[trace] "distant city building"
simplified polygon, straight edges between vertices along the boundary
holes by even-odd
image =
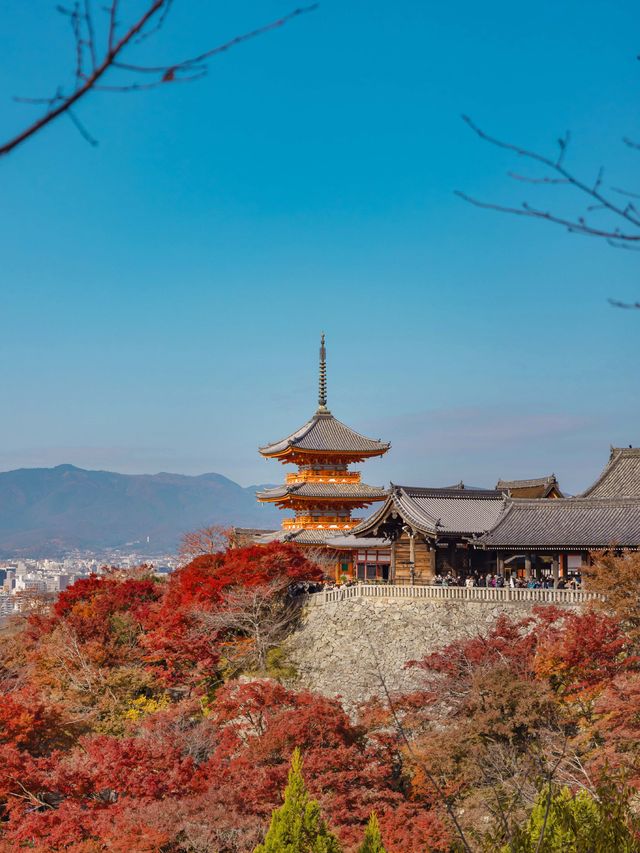
[[[155,559],[142,554],[123,553],[117,550],[100,555],[80,553],[57,560],[47,558],[0,562],[0,622],[12,615],[33,606],[37,600],[54,598],[77,580],[95,573],[101,574],[105,565],[128,568],[142,564],[151,564]],[[174,555],[163,555],[157,571],[158,575],[165,576],[177,567],[178,561]]]

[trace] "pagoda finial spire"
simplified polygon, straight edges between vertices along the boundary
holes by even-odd
[[[321,338],[320,354],[319,373],[319,384],[318,413],[328,413],[327,404],[326,373],[326,359],[325,336],[323,332]]]

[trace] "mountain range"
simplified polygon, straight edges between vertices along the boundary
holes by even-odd
[[[210,473],[194,476],[165,473],[150,475],[127,475],[113,472],[87,470],[65,464],[50,468],[26,468],[0,473],[0,557],[32,557],[60,555],[76,549],[96,551],[124,547],[150,554],[170,553],[176,551],[182,534],[212,524],[232,525],[274,529],[280,525],[280,513],[272,505],[259,505],[254,494],[261,486],[243,487],[220,474]]]

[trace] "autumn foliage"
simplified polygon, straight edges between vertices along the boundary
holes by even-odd
[[[32,615],[23,627],[0,634],[0,800],[2,812],[0,850],[92,851],[221,851],[252,851],[263,838],[272,812],[279,807],[292,754],[298,748],[304,756],[305,780],[345,851],[357,849],[373,809],[394,844],[391,850],[447,849],[449,834],[441,813],[430,798],[415,801],[394,749],[347,717],[339,703],[308,692],[287,688],[264,672],[245,680],[227,677],[231,648],[253,644],[252,633],[234,628],[234,622],[215,620],[250,591],[289,600],[298,581],[320,579],[321,570],[292,545],[276,543],[199,555],[163,582],[144,568],[132,573],[113,572],[79,581],[61,594],[49,612]]]
[[[500,617],[486,635],[448,646],[411,665],[424,671],[424,689],[396,701],[409,737],[406,760],[413,768],[413,782],[416,792],[439,793],[455,813],[462,815],[456,834],[473,850],[480,839],[479,849],[537,850],[538,836],[523,848],[522,827],[534,802],[545,812],[544,790],[552,797],[580,796],[593,802],[595,811],[623,813],[630,839],[636,837],[637,829],[631,806],[632,791],[640,782],[640,681],[632,642],[615,613],[565,611],[542,605],[528,618],[516,622]],[[619,849],[640,849],[640,835],[630,846]]]
[[[588,849],[587,831],[612,838],[605,815],[616,814],[615,838],[635,850],[634,792],[640,783],[640,682],[633,615],[627,601],[580,613],[543,606],[520,622],[500,617],[484,635],[452,644],[412,664],[423,677],[420,691],[363,706],[358,721],[346,714],[339,702],[281,682],[266,664],[270,657],[249,654],[257,641],[250,627],[256,619],[261,633],[276,639],[296,610],[295,583],[320,578],[321,570],[292,545],[276,543],[198,555],[166,580],[157,580],[147,568],[94,576],[73,584],[51,607],[0,633],[0,853],[19,850],[83,853],[249,853],[287,830],[283,797],[291,764],[304,776],[304,809],[310,809],[308,826],[347,853],[369,848],[395,853],[460,850],[538,849],[541,814],[552,813],[551,830],[571,848],[572,814],[591,815],[575,849]],[[237,618],[241,607],[251,608],[246,618]],[[237,661],[253,662],[243,674]]]

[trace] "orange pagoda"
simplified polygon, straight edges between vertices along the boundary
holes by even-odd
[[[259,452],[266,458],[297,466],[297,471],[288,474],[283,485],[261,491],[257,495],[258,501],[275,503],[279,508],[294,512],[294,516],[283,519],[282,530],[275,536],[305,545],[328,545],[331,537],[346,534],[363,520],[353,517],[352,512],[385,498],[387,493],[383,487],[373,487],[362,483],[360,472],[348,470],[350,465],[387,453],[390,443],[370,439],[354,431],[334,417],[327,407],[326,361],[325,338],[321,335],[318,408],[311,419],[286,438],[259,448]]]

